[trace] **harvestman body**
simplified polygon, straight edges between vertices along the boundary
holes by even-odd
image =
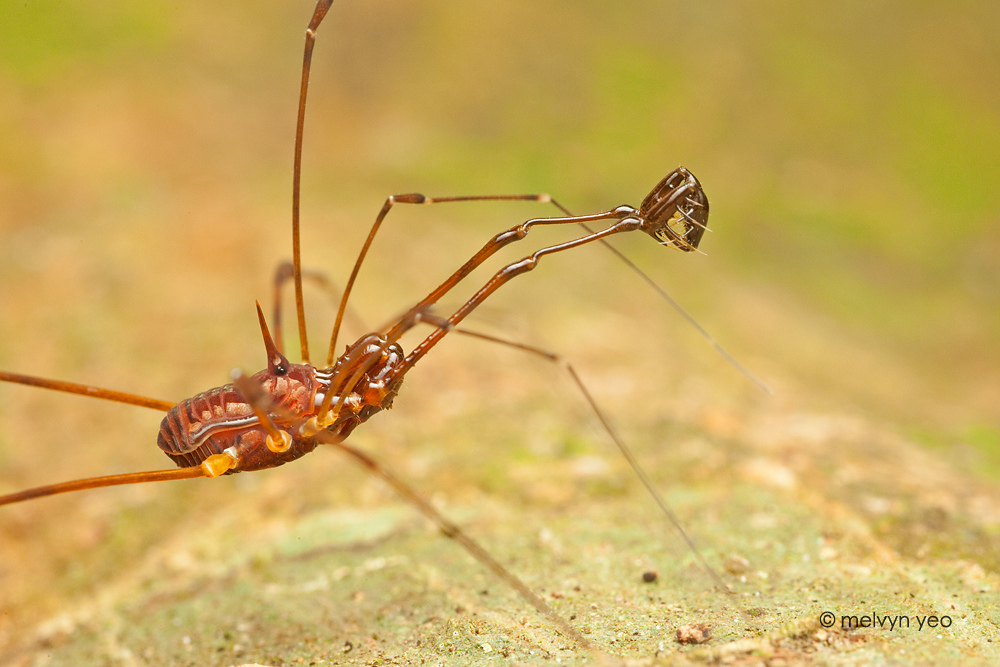
[[[597,214],[573,216],[546,195],[526,195],[431,198],[416,194],[389,197],[372,227],[341,298],[326,365],[322,368],[310,364],[303,306],[299,234],[299,195],[302,135],[311,57],[316,31],[333,0],[320,0],[307,30],[297,128],[293,184],[293,272],[302,363],[290,363],[272,337],[258,305],[258,314],[268,361],[267,368],[249,377],[235,373],[234,383],[211,389],[177,404],[103,389],[0,371],[0,380],[97,397],[166,411],[158,436],[158,445],[178,465],[177,469],[101,477],[48,485],[0,496],[1,505],[64,492],[114,485],[222,475],[273,468],[301,457],[322,444],[331,444],[348,453],[392,485],[404,497],[581,645],[590,644],[549,608],[547,604],[401,480],[367,454],[344,442],[353,430],[376,413],[391,406],[406,373],[449,332],[462,332],[457,325],[506,282],[535,268],[542,257],[630,231],[644,231],[662,245],[685,251],[695,251],[707,227],[709,207],[706,195],[696,177],[681,166],[664,178],[637,208],[625,205]],[[355,278],[380,225],[395,203],[424,204],[472,200],[522,200],[552,202],[564,212],[562,217],[532,219],[496,235],[438,287],[384,329],[362,336],[335,360],[333,352]],[[500,269],[473,297],[446,318],[433,314],[438,300],[501,248],[525,238],[534,226],[582,224],[588,233],[566,242],[546,247]],[[679,531],[680,526],[570,366],[563,362],[602,422],[651,494]],[[432,324],[433,330],[409,353],[396,343],[406,331],[420,324]],[[557,360],[556,356],[528,346],[506,343]],[[587,223],[607,223],[603,228],[592,230]],[[708,341],[725,354],[703,330]]]

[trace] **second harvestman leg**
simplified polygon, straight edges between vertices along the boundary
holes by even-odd
[[[390,195],[385,201],[370,229],[367,237],[357,258],[343,293],[332,333],[328,354],[327,365],[331,365],[336,357],[336,347],[345,311],[358,274],[373,241],[384,220],[395,204],[427,204],[493,201],[521,201],[551,203],[568,216],[567,210],[546,193],[530,194],[451,196],[447,197],[429,197],[419,193],[407,193],[409,194]]]
[[[283,353],[283,339],[282,316],[284,297],[284,287],[286,283],[294,279],[294,264],[290,262],[282,262],[276,270],[273,281],[273,300],[272,323],[275,343],[279,351]],[[333,304],[338,304],[343,293],[337,284],[332,281],[327,273],[321,270],[309,269],[301,269],[301,276],[303,280],[309,280],[328,296]],[[346,311],[346,315],[358,329],[368,330],[359,314],[348,305]]]
[[[327,365],[331,366],[336,354],[336,345],[345,315],[353,320],[356,325],[363,321],[348,305],[349,298],[361,266],[382,223],[396,203],[419,204],[500,201],[520,201],[550,203],[566,216],[573,215],[547,193],[429,197],[419,193],[407,193],[387,197],[370,230],[353,268],[345,290],[341,291],[324,271],[319,270],[301,269],[299,273],[300,279],[310,280],[340,303],[328,353]],[[296,280],[295,262],[284,262],[276,269],[273,284],[273,302],[272,325],[278,350],[283,352],[282,305],[283,285],[290,280]],[[368,329],[362,325],[361,329]]]
[[[728,590],[725,583],[704,557],[673,511],[668,506],[628,446],[616,430],[570,361],[562,355],[540,347],[459,327],[452,327],[446,319],[437,316],[424,314],[417,319],[421,322],[440,328],[449,329],[455,333],[519,350],[541,358],[562,368],[568,375],[579,390],[604,429],[662,512],[680,535],[699,563],[721,590]]]

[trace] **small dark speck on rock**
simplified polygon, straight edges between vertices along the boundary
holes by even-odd
[[[645,583],[650,583],[655,582],[658,578],[658,573],[655,571],[647,571],[642,574],[642,581]]]

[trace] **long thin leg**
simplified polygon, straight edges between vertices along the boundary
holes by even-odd
[[[31,376],[8,372],[0,371],[0,381],[3,381],[81,395],[163,411],[169,411],[175,403],[128,393],[86,385]]]
[[[579,390],[611,439],[662,512],[680,535],[701,565],[721,590],[729,590],[725,583],[704,557],[673,511],[668,506],[630,449],[614,427],[570,361],[562,355],[540,347],[460,327],[453,327],[446,319],[425,313],[419,318],[420,322],[439,328],[449,329],[455,333],[516,349],[534,355],[559,366],[565,370]]]
[[[539,249],[531,255],[500,269],[479,291],[448,318],[449,326],[437,328],[412,350],[394,372],[395,376],[402,376],[452,329],[504,284],[516,276],[533,270],[545,255],[572,249],[616,234],[644,228],[647,222],[630,214],[636,211],[630,207],[621,207],[615,210],[600,214],[567,218],[530,220],[512,229],[497,235],[464,265],[423,300],[411,309],[408,319],[402,320],[393,327],[386,336],[393,341],[407,328],[412,327],[419,319],[418,314],[428,312],[435,302],[488,257],[510,242],[524,238],[532,225],[586,222],[612,218],[617,221],[605,229],[570,241]]]
[[[292,246],[296,300],[296,308],[302,363],[309,363],[309,354],[302,289],[300,231],[300,198],[302,150],[306,104],[312,55],[318,28],[332,4],[333,0],[319,0],[306,31],[296,129],[293,170],[292,235]]]
[[[729,590],[725,583],[702,554],[675,514],[666,503],[630,449],[614,427],[572,364],[562,355],[539,347],[455,326],[453,331],[459,334],[517,349],[542,358],[559,366],[565,370],[579,390],[609,436],[664,515],[665,515],[704,569],[720,589],[725,591]],[[437,326],[447,326],[447,322],[428,322]]]
[[[384,220],[395,204],[429,204],[480,201],[522,201],[551,202],[564,211],[566,211],[547,194],[497,195],[458,196],[444,197],[430,197],[417,193],[390,195],[384,203],[372,226],[354,265],[341,299],[331,337],[326,366],[331,366],[336,358],[336,348],[345,311],[358,274],[373,241]]]
[[[238,464],[238,456],[234,448],[230,448],[220,454],[215,454],[208,457],[197,466],[88,478],[46,485],[0,496],[0,506],[63,493],[112,486],[151,482],[170,481],[202,477],[213,478],[223,474]]]
[[[420,313],[429,312],[436,302],[485,261],[505,246],[525,238],[533,226],[567,224],[616,219],[619,225],[626,219],[632,221],[624,227],[613,226],[585,238],[596,240],[609,234],[608,229],[615,229],[614,233],[638,228],[642,221],[636,218],[627,217],[636,210],[629,207],[619,207],[619,209],[591,215],[556,218],[540,218],[532,219],[494,236],[474,255],[440,285],[414,306],[395,323],[386,334],[389,339],[396,340],[416,322]],[[558,246],[564,250],[579,244],[574,241]]]
[[[147,482],[180,480],[207,476],[201,466],[190,467],[137,473],[131,473],[76,480],[37,487],[10,494],[0,496],[0,506],[63,493],[109,486],[133,484]]]
[[[282,321],[284,284],[294,278],[294,264],[290,262],[283,262],[276,270],[273,282],[273,298],[272,327],[274,331],[274,340],[279,352],[284,353],[283,346],[283,332]],[[318,270],[302,269],[301,274],[303,281],[308,280],[312,282],[329,297],[333,304],[338,304],[343,293],[325,272]],[[346,316],[358,330],[368,330],[359,314],[348,305]]]
[[[355,263],[346,290],[340,291],[326,273],[318,270],[300,269],[302,280],[312,280],[339,305],[328,354],[327,366],[331,366],[335,358],[336,346],[344,319],[349,318],[359,330],[368,330],[360,316],[350,306],[349,297],[361,266],[376,234],[392,206],[397,203],[427,204],[478,201],[526,201],[551,203],[566,215],[571,215],[568,210],[546,193],[532,194],[456,196],[446,197],[429,197],[419,194],[394,195],[387,198],[370,231]],[[274,306],[272,320],[276,344],[283,353],[282,315],[283,289],[285,282],[294,278],[295,266],[293,262],[283,262],[276,270],[273,282],[273,298]],[[642,274],[642,270],[632,264],[634,270]]]

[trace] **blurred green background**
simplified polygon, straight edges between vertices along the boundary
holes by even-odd
[[[581,214],[639,201],[662,176],[681,163],[701,179],[713,207],[703,257],[668,252],[642,239],[623,239],[618,245],[777,392],[769,399],[716,355],[644,285],[597,248],[556,258],[496,296],[476,318],[477,326],[557,350],[572,360],[666,485],[693,475],[703,490],[680,496],[712,553],[748,552],[737,527],[720,525],[724,497],[733,475],[752,487],[760,459],[789,468],[828,501],[870,520],[879,555],[976,561],[995,577],[1000,406],[1000,10],[991,2],[782,3],[533,1],[457,3],[429,0],[337,1],[320,32],[307,122],[303,194],[304,261],[342,281],[384,196],[413,190],[432,195],[547,192]],[[294,2],[194,3],[110,0],[101,4],[7,3],[0,30],[0,367],[176,400],[224,382],[229,368],[263,365],[252,304],[270,304],[272,267],[287,257],[292,142],[303,29],[313,8]],[[559,466],[603,440],[580,401],[555,369],[463,340],[445,345],[415,370],[392,416],[373,420],[369,444],[424,489],[456,488],[447,500],[476,515],[488,503],[511,503],[514,528],[539,503],[560,514]],[[40,503],[0,512],[5,548],[1,657],[18,665],[41,645],[12,639],[26,628],[105,587],[121,562],[145,562],[206,521],[187,506],[256,507],[266,517],[277,501],[290,520],[332,502],[378,507],[392,498],[359,475],[339,491],[326,487],[337,462],[274,472],[270,482],[222,481],[212,490],[129,490]],[[67,478],[166,466],[153,444],[157,415],[14,387],[0,387],[0,489],[9,490]],[[379,324],[424,294],[495,232],[548,209],[490,204],[394,211],[359,282],[355,306],[368,325]],[[611,501],[569,471],[578,516],[598,518]],[[333,312],[321,293],[309,292],[313,355],[318,357]],[[678,440],[707,446],[661,462]],[[841,465],[865,477],[863,497],[856,492]],[[503,535],[488,516],[479,520],[481,536]],[[925,518],[928,507],[951,518],[945,529]],[[828,510],[789,491],[785,502]],[[264,503],[258,484],[286,490]],[[887,501],[892,510],[875,511],[865,498]],[[798,459],[800,442],[823,443]],[[910,465],[934,478],[905,478]],[[730,534],[736,545],[712,545]]]

